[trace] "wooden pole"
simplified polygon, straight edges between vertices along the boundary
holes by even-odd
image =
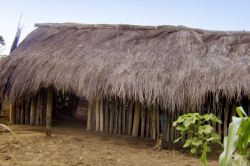
[[[118,130],[118,108],[119,104],[118,106],[118,100],[115,100],[114,103],[115,106],[114,109],[115,107],[114,112],[114,128],[113,133],[117,134]]]
[[[91,131],[92,129],[92,120],[93,122],[92,118],[93,110],[93,105],[92,101],[89,101],[88,104],[88,108],[87,123],[87,131]]]
[[[150,111],[149,106],[146,110],[146,137],[149,138],[150,136]]]
[[[35,98],[31,99],[31,103],[30,114],[30,125],[35,125],[35,121],[36,109],[35,99],[33,99]]]
[[[30,114],[30,104],[29,100],[26,100],[25,105],[25,124],[29,124]]]
[[[113,133],[114,125],[114,121],[115,107],[116,107],[115,104],[114,100],[111,100],[111,104],[110,102],[111,106],[110,113],[110,119],[109,123],[110,121],[109,128],[109,132],[112,133]]]
[[[40,98],[40,94],[38,94],[38,96],[36,98],[36,108],[35,121],[35,125],[38,126],[39,124],[39,116],[40,112],[39,114],[40,110],[40,105],[41,103]]]
[[[228,129],[228,124],[229,116],[228,118],[229,112],[229,108],[227,103],[225,103],[224,109],[223,113],[224,111],[224,123],[223,121],[224,127],[223,129],[224,133],[224,137],[228,136],[227,135]]]
[[[51,131],[52,117],[53,101],[53,92],[52,88],[48,88],[47,91],[47,102],[46,117],[46,135],[47,137],[51,137]]]
[[[127,108],[126,110],[126,103],[127,105],[126,100],[123,100],[122,113],[122,134],[125,134],[126,132],[126,114],[127,116],[126,112]]]
[[[10,106],[9,110],[10,108],[9,115],[10,124],[14,124],[15,122],[15,112],[16,114],[15,109],[15,105],[16,104],[12,103],[11,102]]]
[[[140,112],[141,112],[140,110],[141,106],[140,108],[140,104],[141,103],[137,102],[136,101],[135,106],[134,119],[133,123],[132,136],[134,137],[138,137],[139,131],[140,117]]]
[[[103,104],[103,99],[101,99],[100,102],[100,131],[103,132],[104,130],[104,110],[103,107],[104,109]]]
[[[162,128],[163,132],[163,141],[166,142],[167,142],[167,129],[168,131],[167,124],[167,111],[165,110],[163,110],[163,124]]]
[[[96,100],[95,115],[95,119],[96,121],[95,120],[96,124],[95,131],[99,131],[100,129],[100,100],[98,100],[100,99]]]
[[[145,131],[145,107],[142,107],[141,114],[141,137],[144,137],[145,133],[144,135]]]
[[[24,124],[24,102],[22,99],[21,104],[21,108],[20,106],[21,111],[20,116],[20,124]]]
[[[151,135],[150,133],[150,138],[154,140],[156,137],[156,109],[155,105],[153,105],[151,111],[151,133],[150,131]]]
[[[158,137],[160,133],[160,114],[158,106],[156,106],[156,137]]]
[[[118,134],[121,134],[122,130],[122,111],[123,107],[122,104],[122,100],[119,100],[118,113]]]
[[[108,132],[109,130],[109,103],[107,99],[105,99],[104,102],[104,113],[105,111],[104,116],[104,124],[105,132]]]
[[[133,117],[133,102],[131,101],[129,101],[128,112],[128,135],[131,135],[132,131]]]

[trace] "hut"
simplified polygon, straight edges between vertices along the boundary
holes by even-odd
[[[172,126],[172,122],[181,114],[191,112],[207,113],[212,112],[223,120],[223,125],[214,125],[214,127],[222,136],[227,133],[227,129],[231,116],[235,114],[234,108],[238,105],[243,105],[247,112],[250,112],[249,98],[250,94],[250,32],[241,31],[235,32],[213,31],[189,28],[181,26],[149,26],[127,25],[94,25],[67,23],[59,24],[42,23],[44,24],[36,24],[36,29],[28,35],[20,45],[6,58],[0,61],[0,100],[10,108],[9,114],[11,123],[37,125],[46,125],[48,135],[50,135],[51,118],[59,107],[67,104],[74,113],[80,116],[86,115],[87,130],[155,139],[162,134],[165,141],[171,142],[179,135]]]

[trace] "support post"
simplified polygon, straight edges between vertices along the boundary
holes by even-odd
[[[128,109],[128,135],[131,135],[132,131],[133,116],[133,103],[130,99]]]
[[[51,137],[51,130],[52,116],[53,100],[53,92],[52,88],[48,88],[47,91],[47,102],[46,117],[46,135],[47,137]]]
[[[140,103],[138,102],[136,102],[135,106],[134,119],[133,123],[132,136],[134,137],[138,137],[139,130],[140,118]]]
[[[104,113],[105,111],[104,116],[104,124],[105,132],[108,132],[109,130],[109,102],[106,98],[104,101]]]
[[[100,100],[96,100],[95,115],[95,120],[96,124],[95,131],[99,131],[100,129]]]
[[[143,105],[141,112],[141,137],[144,137],[145,133],[144,135],[145,131],[145,108]]]
[[[88,115],[87,120],[87,131],[91,131],[92,127],[92,120],[93,122],[92,118],[93,110],[93,105],[92,101],[89,101],[88,104],[88,113],[87,117]]]
[[[33,99],[35,98],[31,99],[31,103],[30,114],[30,125],[35,125],[35,121],[36,109],[35,99]]]
[[[10,108],[9,115],[10,124],[14,124],[15,122],[15,105],[16,104],[12,103],[11,102],[10,106],[9,110]]]
[[[104,109],[103,104],[103,99],[101,99],[100,102],[100,109],[99,107],[100,111],[100,131],[103,132],[104,128],[104,111],[103,107]]]
[[[150,137],[151,139],[155,140],[156,136],[156,106],[154,105],[152,106],[151,115],[151,128]]]

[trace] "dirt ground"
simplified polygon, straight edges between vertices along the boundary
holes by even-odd
[[[184,153],[179,150],[170,149],[166,150],[158,151],[153,150],[154,145],[154,141],[147,140],[138,138],[134,138],[122,136],[113,136],[100,133],[94,133],[85,131],[83,127],[61,126],[53,127],[52,136],[50,139],[45,137],[44,127],[36,127],[21,125],[10,125],[16,134],[16,138],[8,132],[0,132],[0,166],[12,166],[16,165],[25,166],[70,166],[93,165],[123,165],[130,166],[134,165],[138,166],[142,165],[145,166],[150,165],[181,166],[199,166],[199,159],[190,155],[186,152]],[[218,165],[216,157],[209,161],[209,165],[214,166]]]

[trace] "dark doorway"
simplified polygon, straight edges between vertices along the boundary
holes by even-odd
[[[87,100],[84,98],[80,98],[75,95],[76,94],[70,93],[65,93],[59,92],[54,95],[54,100],[53,119],[53,126],[72,127],[84,127],[86,126],[87,104]]]

